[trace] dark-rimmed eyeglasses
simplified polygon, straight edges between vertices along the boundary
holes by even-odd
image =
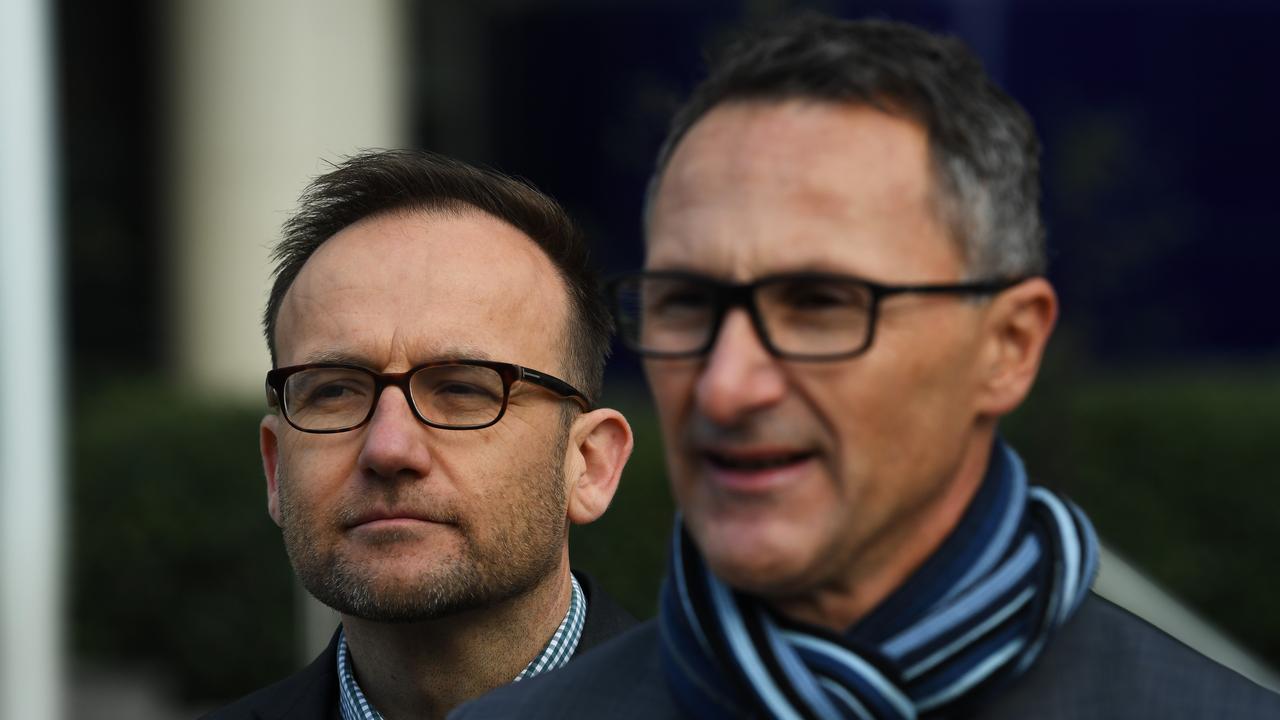
[[[448,360],[421,364],[401,373],[380,373],[354,364],[316,363],[277,368],[266,373],[267,404],[279,408],[287,423],[300,431],[312,433],[337,433],[361,427],[371,419],[383,390],[389,386],[398,387],[404,394],[418,420],[430,427],[453,430],[479,429],[495,425],[505,414],[513,383],[526,382],[546,389],[563,399],[576,401],[584,410],[591,410],[591,402],[585,395],[566,382],[548,374],[515,364],[482,360]]]
[[[744,307],[763,346],[775,357],[791,360],[816,361],[847,359],[867,351],[873,340],[880,302],[887,296],[906,293],[980,295],[995,294],[1027,279],[1023,278],[948,284],[888,285],[839,274],[803,273],[769,275],[744,284],[729,283],[694,273],[671,271],[652,271],[617,276],[606,285],[622,340],[631,350],[650,358],[688,358],[706,355],[714,344],[725,315],[731,308]]]

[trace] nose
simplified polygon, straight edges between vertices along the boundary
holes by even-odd
[[[746,311],[736,307],[726,313],[714,344],[698,379],[695,391],[698,409],[707,419],[722,425],[731,425],[750,413],[778,402],[786,393],[786,379],[777,358],[773,357],[763,345]]]
[[[383,479],[412,479],[425,477],[430,469],[432,458],[427,444],[428,428],[416,418],[405,395],[392,386],[384,389],[377,401],[373,416],[364,429],[363,443],[358,460],[360,468],[370,476]]]

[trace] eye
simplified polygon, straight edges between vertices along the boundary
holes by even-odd
[[[296,414],[303,411],[314,412],[334,412],[347,409],[367,402],[372,389],[371,379],[357,371],[339,368],[316,368],[297,373],[289,378],[285,387],[285,398],[291,412]]]
[[[304,401],[308,403],[322,403],[354,398],[363,394],[363,388],[353,381],[347,380],[337,380],[317,384],[306,391]]]
[[[338,398],[353,391],[347,385],[340,383],[329,383],[315,389],[312,393],[312,398]]]
[[[493,397],[492,393],[488,388],[463,382],[454,381],[439,384],[433,391],[436,395],[451,396],[459,398],[478,397]]]
[[[444,365],[425,369],[417,373],[411,380],[411,391],[415,401],[426,413],[439,412],[452,413],[465,408],[490,407],[501,403],[504,390],[502,376],[490,368],[468,365]]]
[[[650,313],[673,313],[705,310],[711,303],[710,297],[704,289],[691,285],[682,284],[653,288],[647,293],[648,297],[647,307]]]
[[[849,283],[821,282],[796,282],[780,286],[775,297],[780,304],[793,310],[804,311],[845,310],[866,307],[868,300],[865,288]]]

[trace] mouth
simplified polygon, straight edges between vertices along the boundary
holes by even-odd
[[[718,451],[708,450],[703,453],[709,465],[718,470],[741,473],[754,473],[786,468],[803,463],[817,454],[811,451]]]
[[[771,494],[798,482],[808,475],[812,462],[819,456],[815,450],[798,450],[791,448],[720,448],[704,448],[701,453],[706,471],[704,477],[712,487],[735,495],[762,496]]]
[[[388,510],[375,510],[358,515],[347,524],[348,529],[363,528],[371,529],[384,527],[388,528],[392,527],[419,524],[451,524],[447,519],[431,516],[425,513],[410,511]]]

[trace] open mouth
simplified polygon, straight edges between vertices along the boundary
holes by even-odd
[[[708,451],[705,455],[710,464],[718,469],[742,472],[762,471],[784,467],[806,461],[816,454],[810,451],[787,453],[742,455],[727,454]]]

